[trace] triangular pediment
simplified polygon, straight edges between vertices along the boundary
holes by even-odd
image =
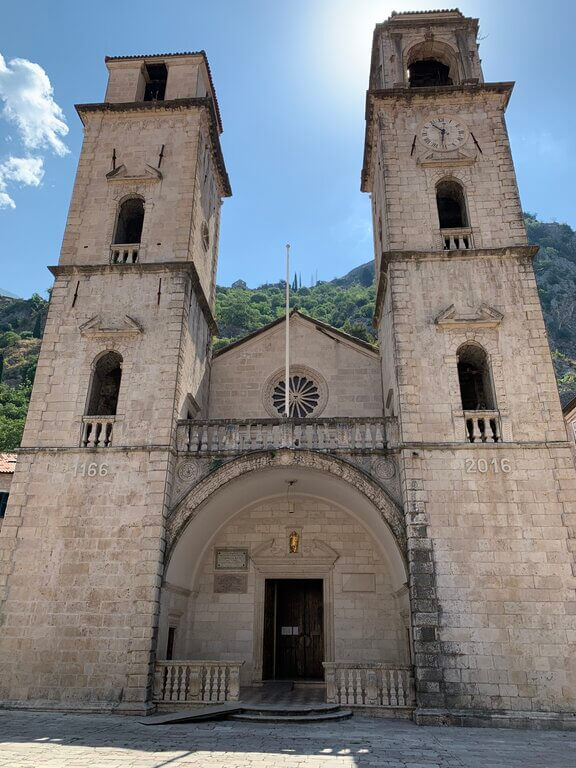
[[[82,336],[97,337],[106,336],[129,335],[135,335],[143,333],[143,328],[138,321],[127,315],[122,318],[117,319],[109,318],[103,319],[101,315],[96,315],[81,325],[79,329]]]
[[[476,309],[462,310],[458,310],[452,304],[436,317],[434,322],[440,328],[445,329],[488,328],[496,328],[501,322],[504,316],[499,311],[483,303]]]
[[[160,170],[146,163],[142,172],[134,173],[130,173],[124,164],[120,165],[106,174],[107,181],[126,181],[130,182],[141,181],[155,181],[163,178]]]
[[[264,542],[253,549],[250,556],[256,570],[267,573],[322,573],[331,570],[340,556],[338,552],[324,542],[318,539],[309,539],[304,536],[296,552],[291,552],[289,546],[289,535],[287,530],[286,540],[272,539]]]
[[[371,344],[348,334],[343,331],[302,313],[295,309],[290,311],[290,319],[291,327],[296,324],[302,324],[311,331],[320,333],[330,336],[336,340],[356,349],[361,352],[367,352],[371,355],[377,357],[379,353],[377,348]],[[219,357],[243,345],[260,341],[266,337],[276,334],[284,326],[285,318],[281,317],[238,340],[215,352],[214,357]]]

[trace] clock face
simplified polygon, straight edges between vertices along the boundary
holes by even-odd
[[[468,131],[464,123],[454,118],[444,117],[437,117],[426,122],[422,127],[420,133],[420,139],[425,146],[435,151],[449,151],[457,149],[464,144],[468,136]]]

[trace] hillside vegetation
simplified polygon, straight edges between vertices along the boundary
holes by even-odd
[[[526,214],[525,218],[529,241],[541,247],[534,264],[555,366],[559,388],[564,401],[576,393],[576,233],[567,224],[541,223],[533,214]],[[0,450],[11,450],[19,447],[48,304],[36,293],[31,299],[25,300],[0,296]],[[308,287],[301,286],[295,276],[291,294],[291,306],[366,341],[377,342],[371,322],[374,304],[373,263],[367,263],[356,268],[343,277]],[[216,297],[216,312],[221,334],[214,344],[216,350],[238,339],[283,315],[284,311],[284,283],[266,284],[254,289],[249,289],[241,279],[229,287],[218,287]]]

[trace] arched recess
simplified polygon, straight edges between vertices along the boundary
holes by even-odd
[[[348,658],[390,661],[394,663],[409,663],[410,614],[407,589],[406,540],[403,513],[380,486],[359,468],[342,459],[313,452],[283,449],[244,456],[226,463],[197,484],[169,516],[167,528],[167,551],[159,618],[158,657],[174,652],[173,658],[218,658],[218,654],[243,661],[242,682],[268,679],[264,670],[265,583],[270,579],[314,579],[322,581],[324,659]],[[250,564],[236,601],[217,593],[213,548],[219,544],[225,548],[247,547]],[[355,601],[362,601],[363,609],[373,617],[362,640],[347,639],[356,619],[344,612]],[[303,527],[300,557],[287,554],[285,539],[294,525]],[[349,573],[373,574],[373,586],[344,589],[342,579]],[[287,481],[292,482],[291,493],[297,500],[292,511],[287,503]],[[261,513],[261,524],[251,529],[249,520]],[[356,542],[360,553],[356,561]],[[350,594],[356,590],[364,596]]]
[[[167,522],[166,539],[165,580],[178,583],[182,578],[178,563],[172,558],[178,542],[187,530],[193,526],[195,534],[189,538],[186,556],[188,562],[199,562],[209,542],[234,513],[260,498],[278,495],[279,491],[286,488],[285,479],[297,479],[299,483],[298,492],[329,498],[348,510],[360,520],[378,543],[394,574],[397,589],[406,582],[406,535],[403,513],[382,488],[360,469],[337,457],[306,451],[293,451],[285,449],[242,456],[225,464],[196,485],[172,512]]]
[[[410,68],[418,62],[435,62],[447,68],[446,77],[449,82],[428,83],[431,85],[456,85],[460,83],[462,79],[459,63],[459,58],[456,51],[452,47],[445,43],[437,40],[427,40],[416,44],[406,51],[404,55],[404,70],[407,84],[411,86],[410,77]]]

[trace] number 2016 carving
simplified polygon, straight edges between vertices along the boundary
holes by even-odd
[[[473,459],[465,459],[466,473],[497,474],[502,473],[506,474],[512,471],[509,458],[503,458],[500,459],[494,458],[490,460],[482,458],[478,459]]]

